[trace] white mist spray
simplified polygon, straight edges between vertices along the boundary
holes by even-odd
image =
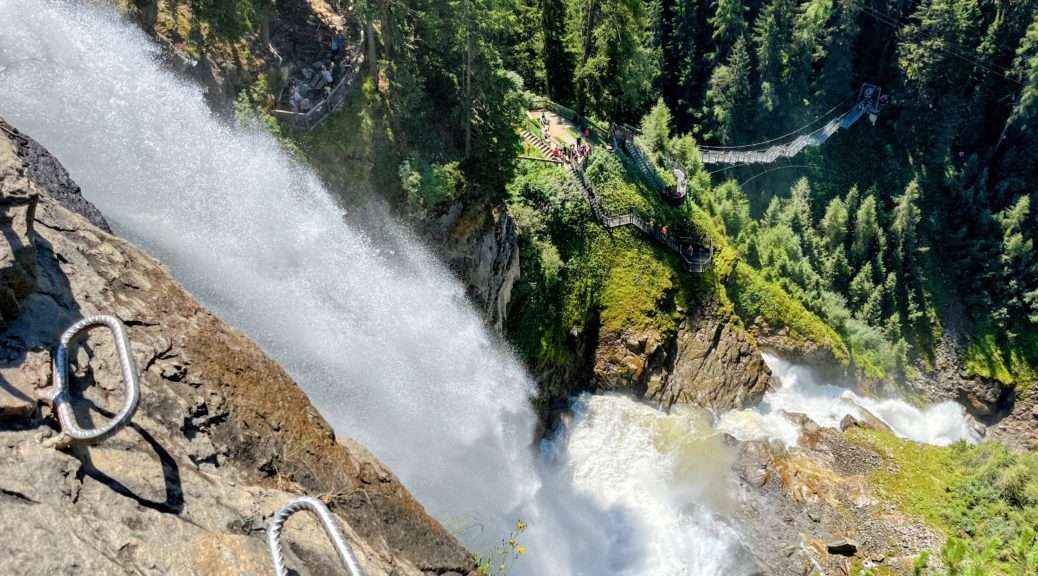
[[[820,426],[838,428],[842,419],[848,415],[861,419],[863,409],[873,414],[889,426],[899,436],[927,444],[947,445],[960,440],[974,442],[978,440],[961,405],[948,401],[919,409],[898,398],[876,399],[864,397],[844,388],[820,382],[813,368],[792,363],[770,354],[764,354],[764,359],[778,381],[778,386],[767,393],[759,406],[754,409],[728,412],[720,417],[719,428],[742,440],[773,438],[791,446],[797,443],[799,428],[781,413],[803,413]]]

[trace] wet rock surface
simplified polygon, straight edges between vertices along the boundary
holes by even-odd
[[[513,288],[520,275],[519,245],[517,225],[505,207],[501,206],[491,208],[479,202],[472,203],[456,202],[443,216],[431,220],[426,227],[426,237],[441,248],[442,255],[452,270],[467,287],[469,297],[482,313],[485,320],[498,334],[503,334],[511,301]]]
[[[747,333],[728,321],[708,314],[691,317],[679,330],[673,367],[668,377],[662,381],[660,387],[650,388],[648,396],[667,405],[678,403],[688,403],[718,410],[742,408],[756,405],[770,386],[771,373],[761,356],[760,351]]]
[[[873,493],[866,476],[884,465],[883,458],[872,449],[854,442],[839,431],[810,424],[810,420],[791,414],[792,419],[801,423],[800,446],[787,448],[761,441],[741,443],[731,440],[739,452],[734,467],[738,504],[733,515],[734,521],[767,574],[780,575],[799,574],[816,576],[853,573],[852,566],[886,568],[895,574],[910,573],[912,561],[920,551],[938,549],[944,538],[920,521],[901,513]]]
[[[468,574],[475,568],[471,557],[407,492],[397,478],[360,445],[336,435],[293,381],[254,344],[210,314],[176,283],[160,263],[61,204],[34,178],[59,163],[48,155],[25,151],[24,142],[0,131],[0,183],[4,198],[38,196],[30,236],[35,253],[31,290],[19,297],[19,316],[8,322],[0,337],[0,521],[11,528],[0,541],[4,574],[264,574],[272,571],[264,534],[273,511],[298,494],[322,498],[338,517],[367,574]],[[63,330],[76,319],[96,313],[114,314],[126,324],[141,377],[142,401],[131,425],[100,445],[56,449],[44,445],[58,430],[51,408],[50,354]],[[94,330],[71,353],[74,409],[81,426],[94,427],[118,410],[124,394],[113,342],[105,330]],[[315,522],[302,515],[289,521],[287,536],[289,564],[302,575],[340,573],[336,556]],[[2,222],[6,238],[13,238],[21,213]],[[17,259],[9,239],[4,258]]]

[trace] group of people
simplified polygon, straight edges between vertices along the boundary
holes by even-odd
[[[591,151],[591,145],[578,137],[576,142],[566,146],[561,146],[553,144],[551,153],[553,159],[562,160],[567,162],[581,164]]]
[[[546,112],[542,111],[539,121],[542,126],[542,136],[543,140],[552,144],[551,153],[551,159],[580,164],[591,153],[591,143],[586,141],[589,132],[585,129],[583,137],[577,137],[576,142],[568,145],[561,146],[553,142],[550,131],[550,121]]]
[[[307,112],[330,93],[336,81],[345,74],[350,75],[352,66],[349,62],[342,62],[342,58],[345,52],[345,36],[340,32],[334,35],[330,43],[327,62],[321,61],[301,70],[301,78],[294,78],[290,81],[288,102],[293,112]]]

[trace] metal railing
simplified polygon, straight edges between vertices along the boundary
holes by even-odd
[[[806,134],[799,135],[789,142],[753,149],[735,149],[738,147],[711,149],[707,147],[700,148],[700,156],[703,164],[753,164],[770,163],[780,158],[792,158],[810,146],[820,146],[840,129],[848,129],[866,114],[877,114],[880,109],[880,88],[874,85],[864,84],[859,92],[859,96],[852,108],[844,113],[830,120],[820,127]]]
[[[665,234],[647,221],[641,212],[634,210],[621,214],[610,214],[603,207],[592,185],[587,181],[581,165],[570,163],[568,167],[572,176],[589,201],[596,219],[608,229],[624,226],[632,226],[644,234],[677,254],[690,272],[704,273],[712,260],[712,244],[706,236],[687,234],[678,238]]]
[[[312,130],[318,126],[333,113],[340,109],[355,81],[359,76],[360,68],[363,64],[364,60],[363,40],[364,36],[361,31],[361,40],[347,51],[345,62],[350,68],[349,74],[344,72],[343,76],[326,97],[305,112],[299,112],[277,108],[272,113],[281,123],[298,130]],[[279,105],[283,100],[284,88],[278,100]]]

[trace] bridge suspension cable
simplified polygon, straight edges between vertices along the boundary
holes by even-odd
[[[821,120],[828,117],[834,112],[846,104],[853,97],[848,97],[828,110],[826,112],[807,123],[785,134],[770,139],[749,144],[730,146],[711,146],[703,145],[699,146],[699,150],[715,150],[717,151],[746,149],[759,147],[782,140],[800,132],[805,129],[812,126]]]
[[[1018,79],[1007,76],[1004,72],[1011,73],[1011,71],[993,64],[987,64],[979,61],[974,58],[952,49],[949,46],[941,47],[935,44],[930,46],[937,51],[970,63],[1017,85],[1023,86],[1023,83]],[[893,29],[896,36],[901,37],[903,22],[889,15],[867,6],[863,6],[863,10],[876,21],[885,25]],[[960,44],[956,46],[963,48]]]

